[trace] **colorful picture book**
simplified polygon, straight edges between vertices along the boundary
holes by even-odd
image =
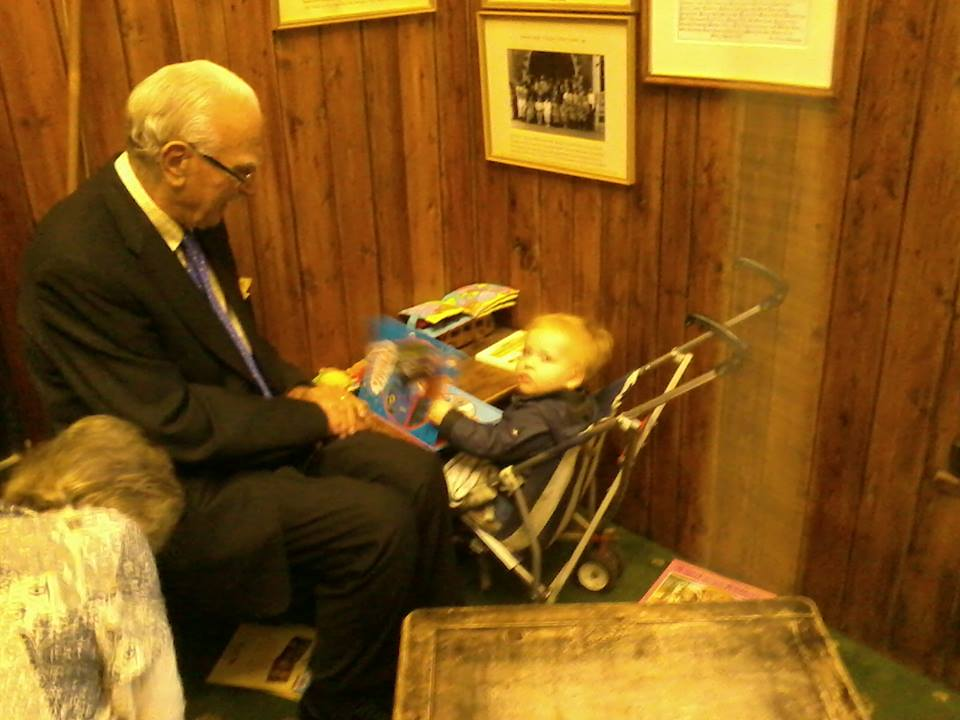
[[[775,594],[748,584],[740,582],[684,561],[673,559],[640,600],[645,603],[663,603],[708,602],[774,598]]]
[[[445,331],[472,318],[478,318],[515,305],[519,290],[507,286],[490,283],[473,283],[454,290],[437,300],[423,302],[400,311],[400,316],[407,319],[409,325],[425,330],[435,336],[441,329]]]
[[[436,427],[427,421],[431,399],[429,395],[435,378],[442,375],[452,379],[456,376],[458,364],[467,357],[463,353],[418,330],[410,328],[391,318],[381,318],[373,323],[371,344],[368,349],[364,374],[358,394],[376,414],[423,445],[434,448],[439,446]]]
[[[295,701],[299,700],[312,678],[308,665],[316,634],[313,628],[305,626],[263,626],[243,623],[238,628],[219,659],[207,677],[209,683],[257,690]]]

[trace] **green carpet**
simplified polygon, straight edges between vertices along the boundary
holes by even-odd
[[[861,694],[873,710],[873,720],[960,720],[960,694],[894,662],[875,652],[834,632],[842,659]],[[231,635],[233,628],[203,624],[177,629],[177,647],[180,666],[188,701],[187,720],[206,714],[229,720],[283,720],[297,717],[295,704],[266,694],[205,684],[204,679]],[[590,593],[571,581],[560,595],[559,602],[637,602],[673,556],[670,552],[631,533],[620,532],[620,547],[628,562],[616,586],[606,593]],[[469,604],[514,604],[525,602],[525,586],[498,564],[491,563],[492,586],[485,594],[479,591],[479,574],[471,559],[464,562],[464,573],[468,586]],[[546,572],[556,569],[568,556],[569,546],[559,545],[551,549],[545,560]]]

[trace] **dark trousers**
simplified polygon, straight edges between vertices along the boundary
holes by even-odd
[[[351,693],[389,686],[395,674],[400,625],[405,614],[414,608],[461,604],[462,594],[451,543],[451,521],[441,466],[432,453],[385,436],[366,431],[318,449],[304,466],[238,473],[223,481],[187,481],[189,508],[161,560],[164,588],[174,605],[184,604],[235,617],[274,615],[284,611],[291,603],[314,603],[318,636],[312,664],[316,686],[332,693]]]

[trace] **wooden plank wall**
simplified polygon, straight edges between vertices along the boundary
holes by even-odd
[[[108,0],[85,4],[83,155],[87,170],[107,161],[123,142],[122,101],[132,85],[165,62],[208,56],[248,78],[263,100],[269,132],[267,160],[254,197],[230,209],[228,220],[241,269],[253,278],[256,308],[268,334],[290,358],[306,367],[346,364],[363,352],[366,317],[439,295],[477,278],[521,288],[520,321],[546,309],[594,314],[612,330],[618,343],[610,377],[688,338],[682,319],[691,311],[729,317],[763,290],[732,266],[740,253],[757,258],[785,276],[793,288],[785,306],[742,329],[753,355],[740,372],[667,407],[621,513],[622,522],[695,560],[780,592],[804,592],[817,600],[830,624],[960,685],[960,566],[953,548],[960,517],[956,479],[938,473],[960,428],[959,281],[960,269],[960,5],[949,0],[849,0],[837,100],[639,85],[637,95],[637,183],[625,187],[489,163],[483,154],[475,16],[481,0],[439,0],[436,14],[272,32],[270,0]],[[65,23],[60,0],[0,3],[0,26],[14,29],[0,46],[0,161],[7,170],[0,192],[3,261],[0,265],[0,329],[23,414],[35,433],[41,426],[17,349],[14,309],[16,265],[34,223],[64,192],[66,125]],[[698,368],[718,358],[716,351],[703,351]]]

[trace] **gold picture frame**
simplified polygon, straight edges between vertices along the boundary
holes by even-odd
[[[566,11],[613,12],[634,12],[639,10],[640,0],[482,0],[481,5],[483,9],[504,9]]]
[[[846,0],[657,0],[646,0],[643,16],[643,78],[644,82],[834,97],[839,82],[846,12]]]
[[[277,29],[283,29],[342,22],[362,20],[432,12],[436,11],[436,0],[276,0],[275,11]]]
[[[478,14],[478,42],[480,59],[485,150],[487,160],[628,185],[635,181],[635,92],[636,20],[634,16],[495,12],[483,11]]]

